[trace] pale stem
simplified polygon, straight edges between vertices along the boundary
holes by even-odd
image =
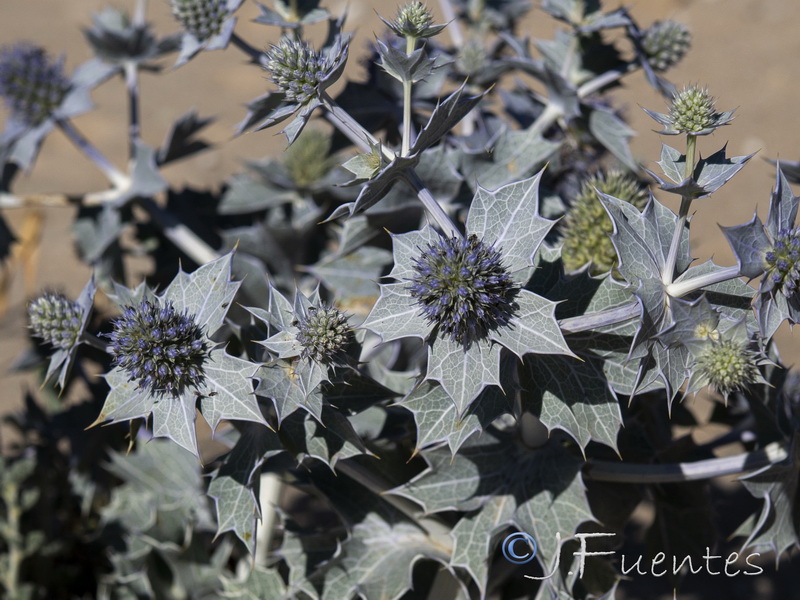
[[[64,119],[60,119],[55,122],[69,139],[74,144],[101,170],[115,188],[126,188],[129,184],[129,179],[123,172],[118,169],[98,150],[72,125],[70,121]]]
[[[8,545],[8,553],[7,564],[3,574],[3,584],[10,597],[16,598],[19,593],[18,587],[20,566],[24,557],[22,545],[22,534],[20,530],[21,512],[18,499],[19,485],[15,483],[8,483],[3,490],[3,500],[6,507],[6,521],[5,525],[6,533],[5,537]]]
[[[146,18],[147,0],[137,0],[136,6],[133,17],[132,22],[133,26],[141,27],[146,24]]]
[[[635,62],[631,62],[623,67],[605,72],[581,85],[578,89],[577,94],[579,98],[584,98],[612,83],[620,79],[624,76],[636,70],[639,65]]]
[[[564,334],[572,334],[595,329],[631,320],[640,316],[641,312],[641,308],[637,302],[633,302],[611,309],[559,320],[559,326]]]
[[[412,91],[413,83],[409,79],[403,82],[403,120],[402,139],[401,156],[408,156],[411,145],[411,117]],[[416,44],[416,38],[410,36],[406,38],[406,54],[409,55],[414,52]]]
[[[138,67],[136,63],[132,61],[127,61],[124,66],[126,84],[129,103],[129,154],[132,159],[135,155],[136,147],[140,137],[140,124],[139,109],[138,86]]]
[[[108,354],[112,354],[111,350],[111,346],[101,339],[95,335],[84,331],[80,341],[90,346],[95,348]]]
[[[283,489],[283,482],[275,473],[262,473],[260,478],[259,502],[262,512],[262,523],[257,536],[255,564],[260,565],[265,565],[270,552],[270,548],[277,519],[277,513]]]
[[[637,464],[626,462],[619,462],[592,460],[588,462],[588,468],[583,474],[585,479],[600,481],[628,483],[666,483],[705,480],[717,477],[741,474],[783,461],[788,457],[786,448],[777,441],[759,450],[726,457],[701,460],[692,462],[664,464]]]
[[[688,216],[692,201],[691,196],[682,196],[678,219],[669,250],[664,270],[662,274],[662,282],[665,286],[669,286],[673,282],[676,263],[681,240]],[[687,146],[686,159],[684,171],[684,181],[693,175],[696,149],[696,144],[697,138],[693,135],[687,135]]]
[[[666,291],[669,296],[677,298],[681,297],[693,291],[701,289],[719,283],[736,278],[740,276],[740,271],[738,266],[731,266],[682,281],[670,283],[666,288]]]
[[[457,48],[462,48],[464,44],[464,36],[459,22],[454,11],[450,0],[439,0],[440,7],[445,21],[448,25],[446,28],[454,46]]]
[[[160,226],[165,236],[177,247],[198,264],[203,265],[216,259],[221,256],[188,227],[173,215],[165,211],[150,198],[140,198],[140,205],[148,212],[155,223]]]

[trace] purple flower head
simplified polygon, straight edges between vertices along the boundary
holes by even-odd
[[[51,293],[46,293],[29,304],[28,311],[31,329],[36,336],[58,348],[68,350],[74,346],[78,340],[82,325],[83,311],[78,303],[70,300],[61,294]]]
[[[53,62],[43,48],[27,43],[20,43],[0,49],[0,93],[14,118],[33,127],[46,120],[61,103],[71,87],[70,80],[63,74],[63,58]]]
[[[203,334],[192,315],[176,311],[171,302],[162,307],[157,301],[144,300],[137,306],[125,306],[122,316],[114,320],[114,330],[109,336],[114,363],[127,373],[130,381],[136,381],[140,389],[146,389],[155,394],[164,393],[178,396],[188,387],[198,387],[204,381],[203,364],[208,355],[209,349]]]
[[[492,246],[487,246],[474,235],[464,238],[441,238],[438,243],[430,244],[414,262],[415,274],[408,288],[427,319],[458,343],[468,344],[484,337],[491,330],[508,322],[513,310],[512,300],[517,288],[507,268],[503,265],[501,253]]]

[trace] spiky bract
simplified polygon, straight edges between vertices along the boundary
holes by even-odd
[[[83,311],[78,303],[70,300],[62,294],[54,293],[46,293],[29,303],[28,311],[30,326],[34,334],[56,347],[67,350],[73,347],[78,341],[81,330]]]
[[[22,122],[32,126],[37,125],[46,120],[61,103],[71,87],[70,80],[63,74],[63,60],[52,61],[43,48],[27,43],[20,43],[13,46],[3,48],[0,52],[0,93],[13,116]]]
[[[219,33],[225,20],[229,16],[229,12],[226,0],[171,0],[172,13],[186,31],[201,41],[208,39]]]
[[[645,31],[642,40],[642,47],[652,68],[658,72],[664,72],[679,63],[691,48],[691,33],[685,25],[671,20],[658,21]]]
[[[114,331],[109,335],[114,363],[127,373],[130,381],[136,381],[139,388],[155,394],[165,393],[177,396],[190,387],[197,387],[204,381],[203,364],[208,356],[209,348],[204,336],[193,315],[178,312],[170,301],[163,306],[154,300],[145,300],[136,306],[125,306],[121,317],[114,320]]]
[[[613,231],[613,224],[598,197],[598,192],[629,202],[641,210],[647,202],[649,196],[646,190],[630,175],[618,170],[612,170],[605,174],[601,172],[594,175],[585,182],[564,220],[562,258],[565,270],[574,271],[590,263],[590,273],[595,274],[605,273],[616,267],[618,263],[617,253],[609,236]]]
[[[771,250],[765,253],[766,277],[770,278],[774,288],[779,288],[787,298],[792,298],[796,293],[800,284],[800,226],[792,229],[787,228],[779,231]]]
[[[442,238],[436,243],[430,244],[414,262],[415,274],[408,289],[426,318],[455,342],[467,344],[482,338],[491,330],[508,322],[513,310],[513,296],[517,289],[509,271],[503,264],[500,251],[483,243],[475,234],[464,238]]]
[[[344,352],[347,346],[352,339],[352,331],[344,314],[336,308],[310,308],[307,315],[297,323],[298,330],[297,339],[302,347],[301,358],[310,359],[323,364],[329,364]]]
[[[427,32],[433,21],[431,12],[422,1],[414,1],[398,7],[397,15],[394,21],[388,23],[389,27],[398,35],[409,38],[418,38],[425,37]]]

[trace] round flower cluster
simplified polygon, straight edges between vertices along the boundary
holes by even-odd
[[[648,58],[649,63],[656,72],[664,72],[679,63],[687,53],[691,44],[691,33],[685,25],[668,19],[667,21],[658,21],[645,31],[642,40],[642,47]]]
[[[669,120],[673,129],[678,133],[697,134],[716,127],[721,119],[721,114],[715,110],[715,101],[708,91],[698,86],[689,86],[678,92],[673,97],[669,115]]]
[[[729,339],[722,340],[710,343],[698,357],[695,367],[708,381],[709,385],[725,396],[736,390],[742,389],[760,379],[760,372],[757,366],[758,355],[748,347],[750,343],[746,340],[740,341]]]
[[[270,78],[285,94],[287,99],[304,104],[319,92],[320,85],[329,74],[333,67],[333,62],[315,50],[305,41],[295,40],[284,37],[279,45],[271,47],[266,53],[265,69],[270,73]]]
[[[228,16],[227,0],[172,0],[171,5],[173,14],[185,30],[199,40],[203,41],[219,33],[225,20]]]
[[[144,300],[137,306],[126,306],[121,317],[114,320],[114,331],[109,335],[114,362],[128,374],[130,381],[136,381],[140,389],[145,389],[155,394],[164,393],[179,395],[188,387],[197,387],[204,381],[203,364],[208,355],[208,345],[193,316],[176,311],[171,302],[162,307],[156,301]]]
[[[330,158],[331,138],[319,130],[309,129],[303,132],[292,145],[283,152],[283,164],[291,180],[297,187],[306,189],[320,181],[332,168],[332,162]]]
[[[441,238],[438,243],[431,244],[414,263],[415,274],[409,287],[411,295],[421,307],[425,317],[455,342],[467,344],[484,337],[491,330],[508,322],[513,310],[512,301],[517,288],[507,268],[503,265],[501,253],[492,246],[487,246],[474,235],[464,238]]]
[[[310,308],[307,315],[297,325],[299,332],[296,339],[302,346],[301,358],[311,359],[319,363],[328,364],[341,354],[351,339],[352,331],[344,314],[335,308]]]
[[[52,62],[43,48],[25,43],[21,43],[0,50],[0,93],[13,116],[28,125],[35,126],[46,120],[61,103],[71,87],[70,82],[63,73],[63,60]]]
[[[81,331],[83,312],[78,303],[70,300],[61,294],[51,293],[46,293],[29,304],[28,311],[30,326],[34,334],[38,337],[58,348],[68,350],[76,344]]]
[[[424,37],[433,21],[431,12],[421,1],[415,1],[406,4],[398,8],[396,19],[388,25],[398,35],[409,38],[417,38]]]
[[[770,251],[765,253],[766,270],[767,276],[771,278],[773,284],[777,287],[781,287],[782,291],[787,298],[795,294],[800,284],[800,226],[792,229],[784,229],[780,230]]]
[[[610,237],[613,232],[613,224],[598,197],[598,192],[629,202],[641,210],[647,203],[649,196],[646,189],[641,186],[634,177],[618,170],[612,170],[606,174],[598,173],[589,178],[584,184],[565,218],[562,231],[563,236],[562,259],[566,271],[575,271],[590,262],[590,272],[595,275],[607,272],[617,266],[618,262],[617,254]]]

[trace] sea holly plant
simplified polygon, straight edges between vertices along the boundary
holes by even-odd
[[[263,39],[245,40],[237,16],[241,0],[175,0],[166,36],[147,23],[143,0],[130,11],[110,8],[87,20],[85,36],[96,56],[68,78],[63,64],[32,42],[0,49],[0,91],[10,112],[0,144],[2,207],[77,204],[74,228],[79,256],[94,272],[77,299],[50,289],[30,301],[27,313],[32,347],[15,362],[18,369],[40,367],[42,387],[26,394],[23,410],[7,418],[15,433],[2,458],[0,586],[4,597],[134,597],[340,599],[614,598],[635,596],[639,576],[650,594],[683,592],[711,551],[760,568],[782,599],[774,566],[798,546],[798,376],[785,367],[773,337],[779,325],[800,318],[800,249],[796,165],[778,165],[767,218],[723,229],[738,262],[726,267],[692,257],[692,212],[716,210],[716,193],[748,165],[750,156],[728,156],[719,134],[736,130],[732,114],[701,85],[677,86],[666,79],[690,48],[689,30],[673,20],[639,26],[634,11],[587,0],[547,0],[540,5],[557,29],[552,39],[521,38],[528,0],[408,2],[373,20],[377,39],[366,48],[350,44],[347,21],[316,0],[276,0],[258,9]],[[170,86],[172,66],[205,61],[203,50],[217,50],[239,76],[263,83],[263,94],[248,103],[231,131],[283,130],[287,150],[277,157],[248,156],[242,171],[208,190],[171,188],[164,167],[212,146],[198,135],[211,120],[184,108],[156,148],[143,142],[142,72]],[[55,127],[106,177],[109,186],[74,195],[17,193],[14,175],[32,167],[40,144]],[[90,89],[118,75],[125,80],[120,131],[127,132],[128,163],[118,168],[70,120],[90,107]],[[639,73],[666,99],[666,112],[648,111],[669,141],[657,157],[636,156],[628,143],[634,133],[607,91]],[[664,580],[621,569],[618,555],[639,555],[646,545],[654,563],[696,565]],[[13,231],[0,222],[0,250],[13,249]],[[654,515],[652,525],[631,516],[640,507]],[[352,52],[364,68],[344,71]],[[677,213],[667,207],[670,194],[681,199]]]

